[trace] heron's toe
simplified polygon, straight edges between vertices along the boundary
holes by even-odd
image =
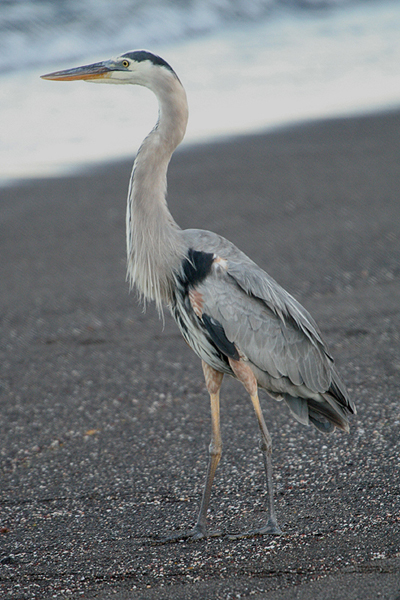
[[[270,519],[265,526],[255,530],[255,534],[260,534],[281,535],[284,533],[283,532],[276,521]]]
[[[242,539],[252,537],[258,535],[283,535],[283,532],[276,521],[273,519],[269,519],[266,525],[260,528],[237,534],[232,534],[228,536],[230,540]]]
[[[193,529],[175,533],[164,537],[158,537],[155,539],[155,543],[160,543],[160,544],[177,542],[182,541],[195,541],[203,539],[209,536],[208,535],[206,529],[196,525]],[[211,534],[212,537],[214,534]]]

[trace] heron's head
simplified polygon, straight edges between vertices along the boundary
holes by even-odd
[[[161,75],[178,79],[172,68],[160,57],[144,50],[130,51],[113,59],[71,69],[50,73],[42,76],[43,79],[64,81],[79,80],[102,83],[131,84],[141,85],[152,88],[154,83]]]

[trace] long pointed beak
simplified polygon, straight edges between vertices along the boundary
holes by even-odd
[[[110,77],[112,71],[118,70],[112,61],[106,61],[70,69],[64,70],[42,75],[41,78],[49,80],[69,81],[76,80],[98,80]]]

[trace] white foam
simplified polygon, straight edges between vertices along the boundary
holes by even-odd
[[[180,77],[188,93],[190,117],[186,143],[246,132],[252,132],[298,121],[338,115],[357,114],[378,109],[400,106],[400,6],[393,1],[376,5],[358,6],[335,11],[328,19],[320,16],[277,16],[269,21],[240,27],[171,46],[150,48],[170,62]],[[2,127],[0,142],[0,176],[3,180],[54,174],[89,163],[133,155],[141,141],[154,124],[157,116],[156,100],[149,91],[135,86],[96,86],[81,82],[52,82],[41,80],[38,72],[27,71],[1,77],[0,108]],[[48,71],[75,65],[56,63],[48,66]],[[82,64],[108,56],[89,56]]]

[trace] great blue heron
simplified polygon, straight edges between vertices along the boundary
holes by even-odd
[[[206,518],[214,475],[221,456],[222,449],[219,414],[219,393],[224,373],[241,381],[251,398],[260,430],[268,493],[268,519],[265,525],[252,533],[277,534],[281,533],[275,514],[272,478],[272,442],[262,414],[257,391],[259,385],[277,400],[284,400],[297,420],[306,425],[312,424],[325,434],[337,427],[348,432],[348,413],[355,413],[355,407],[339,377],[316,324],[307,311],[266,273],[229,241],[214,233],[198,229],[181,230],[170,213],[166,201],[166,178],[168,165],[173,152],[184,137],[188,118],[187,100],[183,86],[173,69],[161,58],[149,52],[141,50],[129,52],[110,60],[44,75],[45,80],[76,80],[145,86],[154,92],[159,102],[159,117],[155,127],[143,142],[135,160],[129,186],[126,222],[127,244],[127,271],[131,285],[135,285],[144,298],[154,300],[159,310],[166,303],[184,338],[201,360],[207,388],[210,396],[212,430],[207,474],[197,523],[193,529],[176,537],[198,539],[207,536]]]

